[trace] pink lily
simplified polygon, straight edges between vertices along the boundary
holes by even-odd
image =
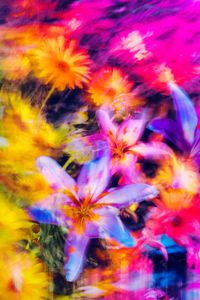
[[[76,183],[74,179],[64,171],[60,165],[54,160],[48,157],[42,156],[37,159],[37,166],[42,174],[52,187],[54,188],[55,192],[47,198],[35,204],[29,208],[29,213],[33,219],[39,222],[53,224],[69,228],[65,249],[66,260],[65,267],[66,277],[68,281],[73,281],[77,279],[83,267],[86,248],[90,239],[99,237],[104,238],[108,237],[113,238],[124,245],[130,247],[134,246],[134,240],[119,218],[119,209],[126,207],[135,202],[139,202],[146,199],[150,199],[156,196],[158,192],[154,187],[147,184],[129,184],[122,187],[106,190],[108,185],[110,176],[109,167],[109,157],[105,156],[99,159],[96,159],[84,165],[79,175]]]
[[[145,129],[146,119],[144,115],[139,119],[129,119],[124,121],[119,125],[112,121],[109,115],[108,111],[102,109],[97,112],[97,117],[99,124],[101,133],[103,137],[107,142],[108,147],[111,153],[111,165],[112,173],[118,172],[122,174],[125,178],[131,181],[135,181],[137,175],[136,170],[136,164],[138,157],[143,157],[149,159],[160,159],[166,156],[171,156],[172,152],[170,148],[162,142],[158,142],[144,143],[139,141]]]

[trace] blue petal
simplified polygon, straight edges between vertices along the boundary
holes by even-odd
[[[57,225],[58,223],[56,218],[51,211],[47,210],[42,210],[38,208],[31,208],[27,210],[32,219],[40,223],[53,224]]]
[[[195,134],[194,143],[193,143],[190,155],[194,161],[195,161],[198,166],[200,166],[200,130],[198,129],[196,129]]]
[[[135,241],[134,240],[127,229],[124,226],[122,222],[119,217],[115,216],[113,216],[108,219],[107,220],[105,225],[104,223],[104,228],[111,238],[115,238],[114,239],[127,247],[132,247],[135,245]]]
[[[79,276],[82,270],[84,263],[85,254],[86,248],[88,244],[89,239],[87,236],[83,235],[79,235],[73,232],[74,233],[70,232],[68,236],[65,247],[65,254],[67,262],[66,263],[64,267],[66,278],[67,281],[71,282],[76,280]]]
[[[35,203],[30,207],[28,209],[29,214],[34,220],[39,222],[42,223],[53,224],[63,226],[65,226],[67,221],[67,216],[63,213],[62,209],[61,209],[64,204],[71,205],[71,199],[65,195],[61,193],[55,193],[40,201]]]
[[[109,237],[114,239],[127,247],[133,247],[135,244],[134,240],[127,229],[125,227],[120,219],[117,214],[117,209],[110,207],[104,207],[99,209],[95,210],[95,213],[99,215],[100,219],[98,220],[99,230],[99,235],[100,237],[104,237],[109,236]]]
[[[177,116],[177,120],[180,124],[182,126],[184,137],[187,142],[191,144],[193,143],[194,135],[195,130],[198,122],[198,120],[194,106],[192,102],[189,98],[177,85],[173,83],[169,83],[169,86],[176,110]]]
[[[182,125],[175,121],[170,119],[164,118],[162,119],[155,119],[151,121],[148,125],[148,128],[153,131],[163,135],[164,137],[170,141],[181,150],[184,151],[185,151],[189,150],[190,146],[185,140],[182,128]]]

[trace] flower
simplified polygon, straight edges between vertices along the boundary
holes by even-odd
[[[192,197],[191,193],[189,193],[183,189],[177,188],[175,189],[171,188],[167,188],[169,189],[161,190],[160,192],[160,196],[162,201],[166,207],[167,208],[170,210],[179,211],[180,209],[190,207],[192,202],[193,197]]]
[[[191,160],[180,157],[174,154],[171,158],[163,162],[158,171],[155,177],[151,182],[152,183],[159,188],[164,192],[168,189],[181,190],[186,194],[187,193],[189,197],[198,193],[199,187],[199,176],[197,168],[195,164]]]
[[[17,0],[16,2],[12,2],[10,5],[10,12],[8,16],[8,20],[13,22],[14,19],[16,23],[17,22],[24,21],[24,19],[31,20],[39,20],[39,18],[47,16],[53,18],[54,14],[55,16],[56,1],[54,2],[48,0],[44,0],[41,4],[41,2],[37,0],[30,1],[26,0]]]
[[[67,237],[67,241],[65,247],[65,254],[68,259],[65,266],[66,277],[68,281],[73,281],[77,279],[82,269],[84,261],[84,256],[89,240],[95,237],[110,237],[114,239],[128,247],[132,247],[134,244],[133,238],[125,228],[119,217],[119,209],[128,206],[134,202],[139,202],[146,199],[150,199],[157,195],[157,190],[152,186],[145,184],[131,184],[118,188],[105,191],[108,184],[110,174],[108,164],[109,156],[104,156],[84,165],[80,173],[76,183],[53,159],[44,156],[37,159],[37,165],[40,171],[55,191],[52,195],[30,207],[29,212],[31,217],[38,222],[55,224],[64,227],[69,226],[70,229]]]
[[[163,294],[157,290],[157,295],[155,290],[151,289],[150,286],[152,280],[152,276],[153,266],[152,262],[147,256],[137,255],[134,258],[135,254],[132,249],[128,249],[129,254],[125,252],[127,263],[129,265],[130,260],[135,259],[133,268],[127,272],[123,270],[119,273],[117,277],[115,275],[117,266],[111,267],[110,271],[110,275],[107,279],[105,275],[99,278],[94,276],[92,276],[86,279],[84,283],[84,286],[79,287],[79,291],[83,293],[83,296],[89,298],[104,297],[109,299],[126,297],[124,299],[157,299],[156,295],[157,296],[162,298]],[[120,263],[120,259],[123,258],[123,248],[121,255],[118,256],[118,262],[116,258],[117,265],[121,264]],[[144,295],[152,293],[152,298],[146,297]],[[116,255],[116,252],[112,254]]]
[[[15,246],[15,244],[19,241],[23,239],[27,236],[27,232],[26,230],[30,227],[30,223],[29,221],[30,219],[28,215],[24,210],[9,202],[7,198],[2,194],[0,194],[0,208],[1,206],[0,213],[0,250],[1,252],[10,247]]]
[[[98,25],[103,23],[103,21],[110,24],[111,20],[106,19],[106,21],[104,17],[105,9],[110,6],[111,0],[101,1],[101,2],[94,0],[96,1],[88,1],[71,3],[70,8],[69,6],[67,10],[63,11],[61,15],[59,15],[61,22],[65,27],[70,29],[75,35],[80,37],[80,35],[88,34],[93,35],[99,29],[98,33],[101,34],[103,30],[101,29],[103,28]]]
[[[123,75],[120,69],[115,68],[105,67],[93,74],[93,79],[90,84],[88,89],[89,97],[90,101],[94,103],[95,105],[99,106],[103,105],[106,106],[110,106],[116,110],[120,110],[121,112],[123,106],[128,107],[133,107],[138,106],[139,102],[141,105],[141,101],[138,101],[138,98],[131,91],[133,84],[127,80],[127,76]]]
[[[200,247],[199,243],[194,244],[196,245],[191,245],[187,250],[187,265],[190,270],[194,270],[195,272],[195,273],[199,274],[200,272]]]
[[[22,199],[26,200],[26,203],[32,203],[38,201],[43,198],[47,197],[52,191],[52,190],[49,185],[41,174],[37,172],[32,172],[28,174],[26,173],[17,177],[15,181],[15,186],[12,187],[13,192],[17,194]]]
[[[31,66],[29,60],[29,59],[26,54],[21,51],[11,51],[7,56],[2,58],[0,62],[0,68],[3,73],[3,75],[6,79],[11,80],[24,80],[30,72],[31,70]]]
[[[75,89],[75,86],[82,88],[84,83],[87,83],[89,78],[89,65],[90,63],[89,58],[85,51],[78,49],[76,41],[72,40],[67,42],[63,36],[59,36],[56,40],[56,38],[47,39],[41,42],[37,48],[34,48],[31,52],[33,64],[34,73],[37,78],[42,80],[44,84],[52,84],[52,86],[62,92],[65,88]]]
[[[198,206],[200,201],[196,202],[193,198],[193,202],[190,203],[190,206],[184,208],[184,207],[177,208],[176,210],[168,208],[164,205],[160,205],[157,207],[152,208],[147,217],[145,230],[146,230],[148,236],[153,236],[155,241],[159,236],[166,234],[176,242],[181,245],[186,246],[191,246],[194,242],[199,240],[198,235],[200,223],[199,214],[199,210]]]
[[[29,171],[35,169],[35,159],[41,155],[50,155],[56,158],[61,153],[61,149],[64,141],[65,132],[60,128],[56,129],[52,125],[48,123],[44,117],[40,117],[40,125],[38,129],[38,121],[39,109],[35,106],[31,105],[30,99],[22,98],[19,93],[1,93],[1,97],[4,107],[3,117],[0,121],[0,135],[7,139],[7,146],[6,146],[0,150],[1,159],[0,168],[4,175],[9,174],[7,173],[16,174],[23,173],[23,171]],[[25,157],[30,158],[25,160]]]
[[[50,189],[42,176],[37,171],[35,165],[36,158],[41,155],[50,155],[53,157],[58,157],[62,152],[64,146],[66,131],[64,128],[54,128],[51,124],[46,121],[45,117],[41,116],[40,119],[40,125],[38,128],[38,121],[39,109],[31,104],[29,99],[22,98],[19,93],[0,93],[2,102],[3,100],[4,109],[2,118],[0,121],[0,135],[4,137],[3,144],[0,148],[0,169],[1,173],[0,178],[0,182],[10,190],[19,196],[23,198],[24,201],[29,203],[41,199],[49,194]]]
[[[129,119],[122,122],[119,126],[112,121],[107,111],[102,109],[97,112],[97,116],[101,132],[103,138],[107,141],[108,147],[111,153],[111,166],[113,173],[118,172],[122,173],[127,179],[132,180],[136,177],[136,170],[135,166],[138,156],[142,156],[146,158],[158,159],[162,157],[169,156],[172,154],[170,148],[163,143],[159,142],[143,143],[138,141],[143,133],[146,121],[144,115],[139,119]]]
[[[172,97],[176,112],[176,116],[175,119],[166,118],[160,119],[155,119],[150,123],[148,127],[153,131],[163,134],[164,137],[170,141],[182,151],[183,155],[192,159],[199,165],[200,159],[200,144],[199,146],[200,138],[200,132],[198,128],[198,120],[196,112],[194,106],[192,102],[182,90],[174,83],[170,82],[168,85],[171,91]]]
[[[160,76],[160,72],[158,69],[162,68],[163,64],[168,69],[172,71],[170,77],[173,75],[177,83],[184,83],[192,79],[198,72],[199,63],[198,58],[198,54],[196,50],[198,41],[192,38],[197,27],[198,29],[198,18],[196,14],[199,9],[199,1],[195,1],[195,4],[186,6],[174,15],[170,14],[164,17],[158,18],[153,17],[163,9],[163,2],[160,4],[162,7],[148,7],[148,12],[145,10],[132,15],[128,18],[126,17],[120,21],[120,29],[111,38],[109,42],[109,51],[111,56],[119,63],[127,65],[129,67],[128,71],[131,72],[133,70],[134,75],[136,75],[154,89],[162,90],[166,90],[166,86],[163,82],[163,76]],[[189,16],[196,15],[194,22],[190,25],[186,20],[185,15]],[[176,43],[173,43],[173,41],[178,41],[179,48]],[[148,18],[147,22],[142,21]],[[187,41],[191,41],[188,46]],[[181,27],[177,24],[182,24]],[[169,33],[167,36],[164,34]],[[167,6],[169,10],[168,3]]]
[[[0,296],[1,300],[15,300],[13,299],[22,300],[40,300],[48,298],[48,289],[49,285],[48,274],[45,272],[43,264],[38,260],[31,254],[25,253],[9,253],[9,256],[3,253],[1,254],[0,265],[1,280],[0,283]]]
[[[125,33],[123,33],[115,38],[114,38],[112,47],[110,51],[115,54],[116,53],[119,57],[119,54],[122,58],[127,59],[127,56],[131,58],[133,60],[137,60],[139,61],[152,56],[152,53],[146,49],[145,43],[144,43],[143,39],[147,37],[147,35],[143,36],[142,35],[139,30],[133,30],[133,31]]]

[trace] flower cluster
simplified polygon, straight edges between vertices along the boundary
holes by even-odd
[[[200,267],[199,251],[200,247],[200,182],[199,178],[200,146],[199,105],[190,87],[199,74],[199,54],[196,41],[191,35],[198,36],[197,12],[200,4],[178,1],[174,10],[169,0],[147,10],[136,1],[116,1],[111,0],[77,1],[27,1],[18,0],[4,5],[8,8],[0,25],[0,233],[0,300],[85,299],[104,297],[101,299],[168,299],[165,287],[156,285],[153,278],[155,271],[151,250],[160,254],[166,265],[170,254],[165,238],[170,239],[185,251],[188,270],[192,273],[192,278],[199,275]],[[189,23],[184,37],[179,22]],[[166,7],[174,13],[168,16]],[[127,11],[134,12],[124,18]],[[195,14],[192,22],[189,13]],[[179,49],[173,38],[179,41]],[[158,20],[153,16],[161,14]],[[189,87],[185,84],[189,79]],[[169,45],[173,48],[168,52]]]

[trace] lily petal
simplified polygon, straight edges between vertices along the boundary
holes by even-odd
[[[133,237],[130,234],[128,230],[127,230],[118,216],[114,210],[113,212],[113,208],[106,207],[98,209],[94,212],[100,216],[99,222],[98,220],[100,231],[100,236],[105,238],[108,234],[109,237],[114,239],[127,247],[133,247],[135,244]]]
[[[173,83],[169,83],[169,86],[176,110],[177,115],[177,119],[181,125],[183,130],[184,137],[187,142],[191,144],[193,143],[194,135],[195,130],[198,123],[198,120],[194,106],[192,102],[189,98],[177,85]]]
[[[85,198],[89,199],[94,199],[104,191],[107,186],[109,182],[109,174],[110,176],[109,167],[109,156],[105,156],[101,158],[98,158],[90,162],[85,164],[82,168],[77,180],[79,189],[78,191],[78,195],[80,199],[84,199]]]
[[[129,184],[122,187],[111,190],[107,195],[103,197],[98,200],[98,203],[115,206],[115,207],[119,208],[123,208],[129,206],[133,203],[137,203],[142,201],[151,199],[158,195],[158,192],[156,188],[150,185],[141,183],[142,184],[138,183],[134,184]]]
[[[66,226],[67,218],[62,211],[61,208],[64,204],[72,205],[72,203],[70,199],[66,196],[62,194],[57,193],[50,196],[43,200],[36,203],[30,207],[28,208],[28,212],[31,217],[36,221],[40,223],[52,224],[62,226]]]
[[[99,228],[98,224],[94,222],[88,221],[85,225],[85,234],[90,238],[99,238]]]
[[[108,135],[108,136],[111,135],[114,137],[116,137],[117,131],[117,126],[111,119],[107,110],[103,110],[101,109],[96,112],[97,119],[101,130],[103,134]]]
[[[149,243],[147,244],[153,248],[156,248],[160,250],[162,253],[165,260],[166,261],[168,261],[168,253],[166,248],[165,245],[158,241],[151,239],[149,239],[147,243]]]
[[[79,288],[78,289],[79,292],[89,299],[94,297],[96,298],[104,295],[105,293],[106,295],[106,290],[100,287],[98,287],[93,285],[89,285],[87,286],[83,286]]]
[[[86,248],[88,244],[89,239],[86,235],[82,234],[77,234],[74,232],[70,232],[67,239],[65,246],[65,256],[67,257],[67,261],[65,264],[64,268],[66,276],[67,281],[71,282],[76,280],[79,276],[81,272],[83,267]]]
[[[165,118],[163,119],[155,119],[148,124],[148,128],[153,131],[161,134],[175,145],[181,150],[184,151],[184,152],[189,150],[190,146],[187,141],[185,141],[181,124],[175,121],[170,119]]]
[[[152,142],[150,143],[139,143],[130,149],[133,151],[133,152],[138,154],[144,157],[144,158],[153,159],[159,159],[172,156],[173,154],[172,150],[165,144],[161,142]]]
[[[200,130],[198,129],[196,129],[194,141],[194,143],[193,143],[190,155],[194,160],[197,164],[199,167],[200,165]]]
[[[37,167],[44,177],[55,190],[66,189],[73,191],[75,194],[75,188],[76,184],[73,178],[65,172],[59,164],[53,159],[49,157],[45,156],[40,156],[37,160]]]
[[[91,152],[92,156],[93,159],[107,155],[108,151],[108,145],[106,140],[102,139],[102,134],[98,133],[87,136],[82,138],[85,139],[85,144],[87,145]]]
[[[116,138],[120,141],[123,141],[127,146],[135,144],[138,139],[142,136],[144,129],[145,122],[141,119],[137,120],[135,120],[130,119],[125,121],[119,126],[118,137]]]
[[[128,183],[132,183],[136,181],[136,180],[140,178],[141,173],[136,164],[137,158],[137,156],[132,154],[133,153],[125,153],[123,157],[119,160],[121,161],[116,162],[114,166],[113,165],[113,164],[111,165],[112,169],[112,171],[119,172],[122,174]]]

